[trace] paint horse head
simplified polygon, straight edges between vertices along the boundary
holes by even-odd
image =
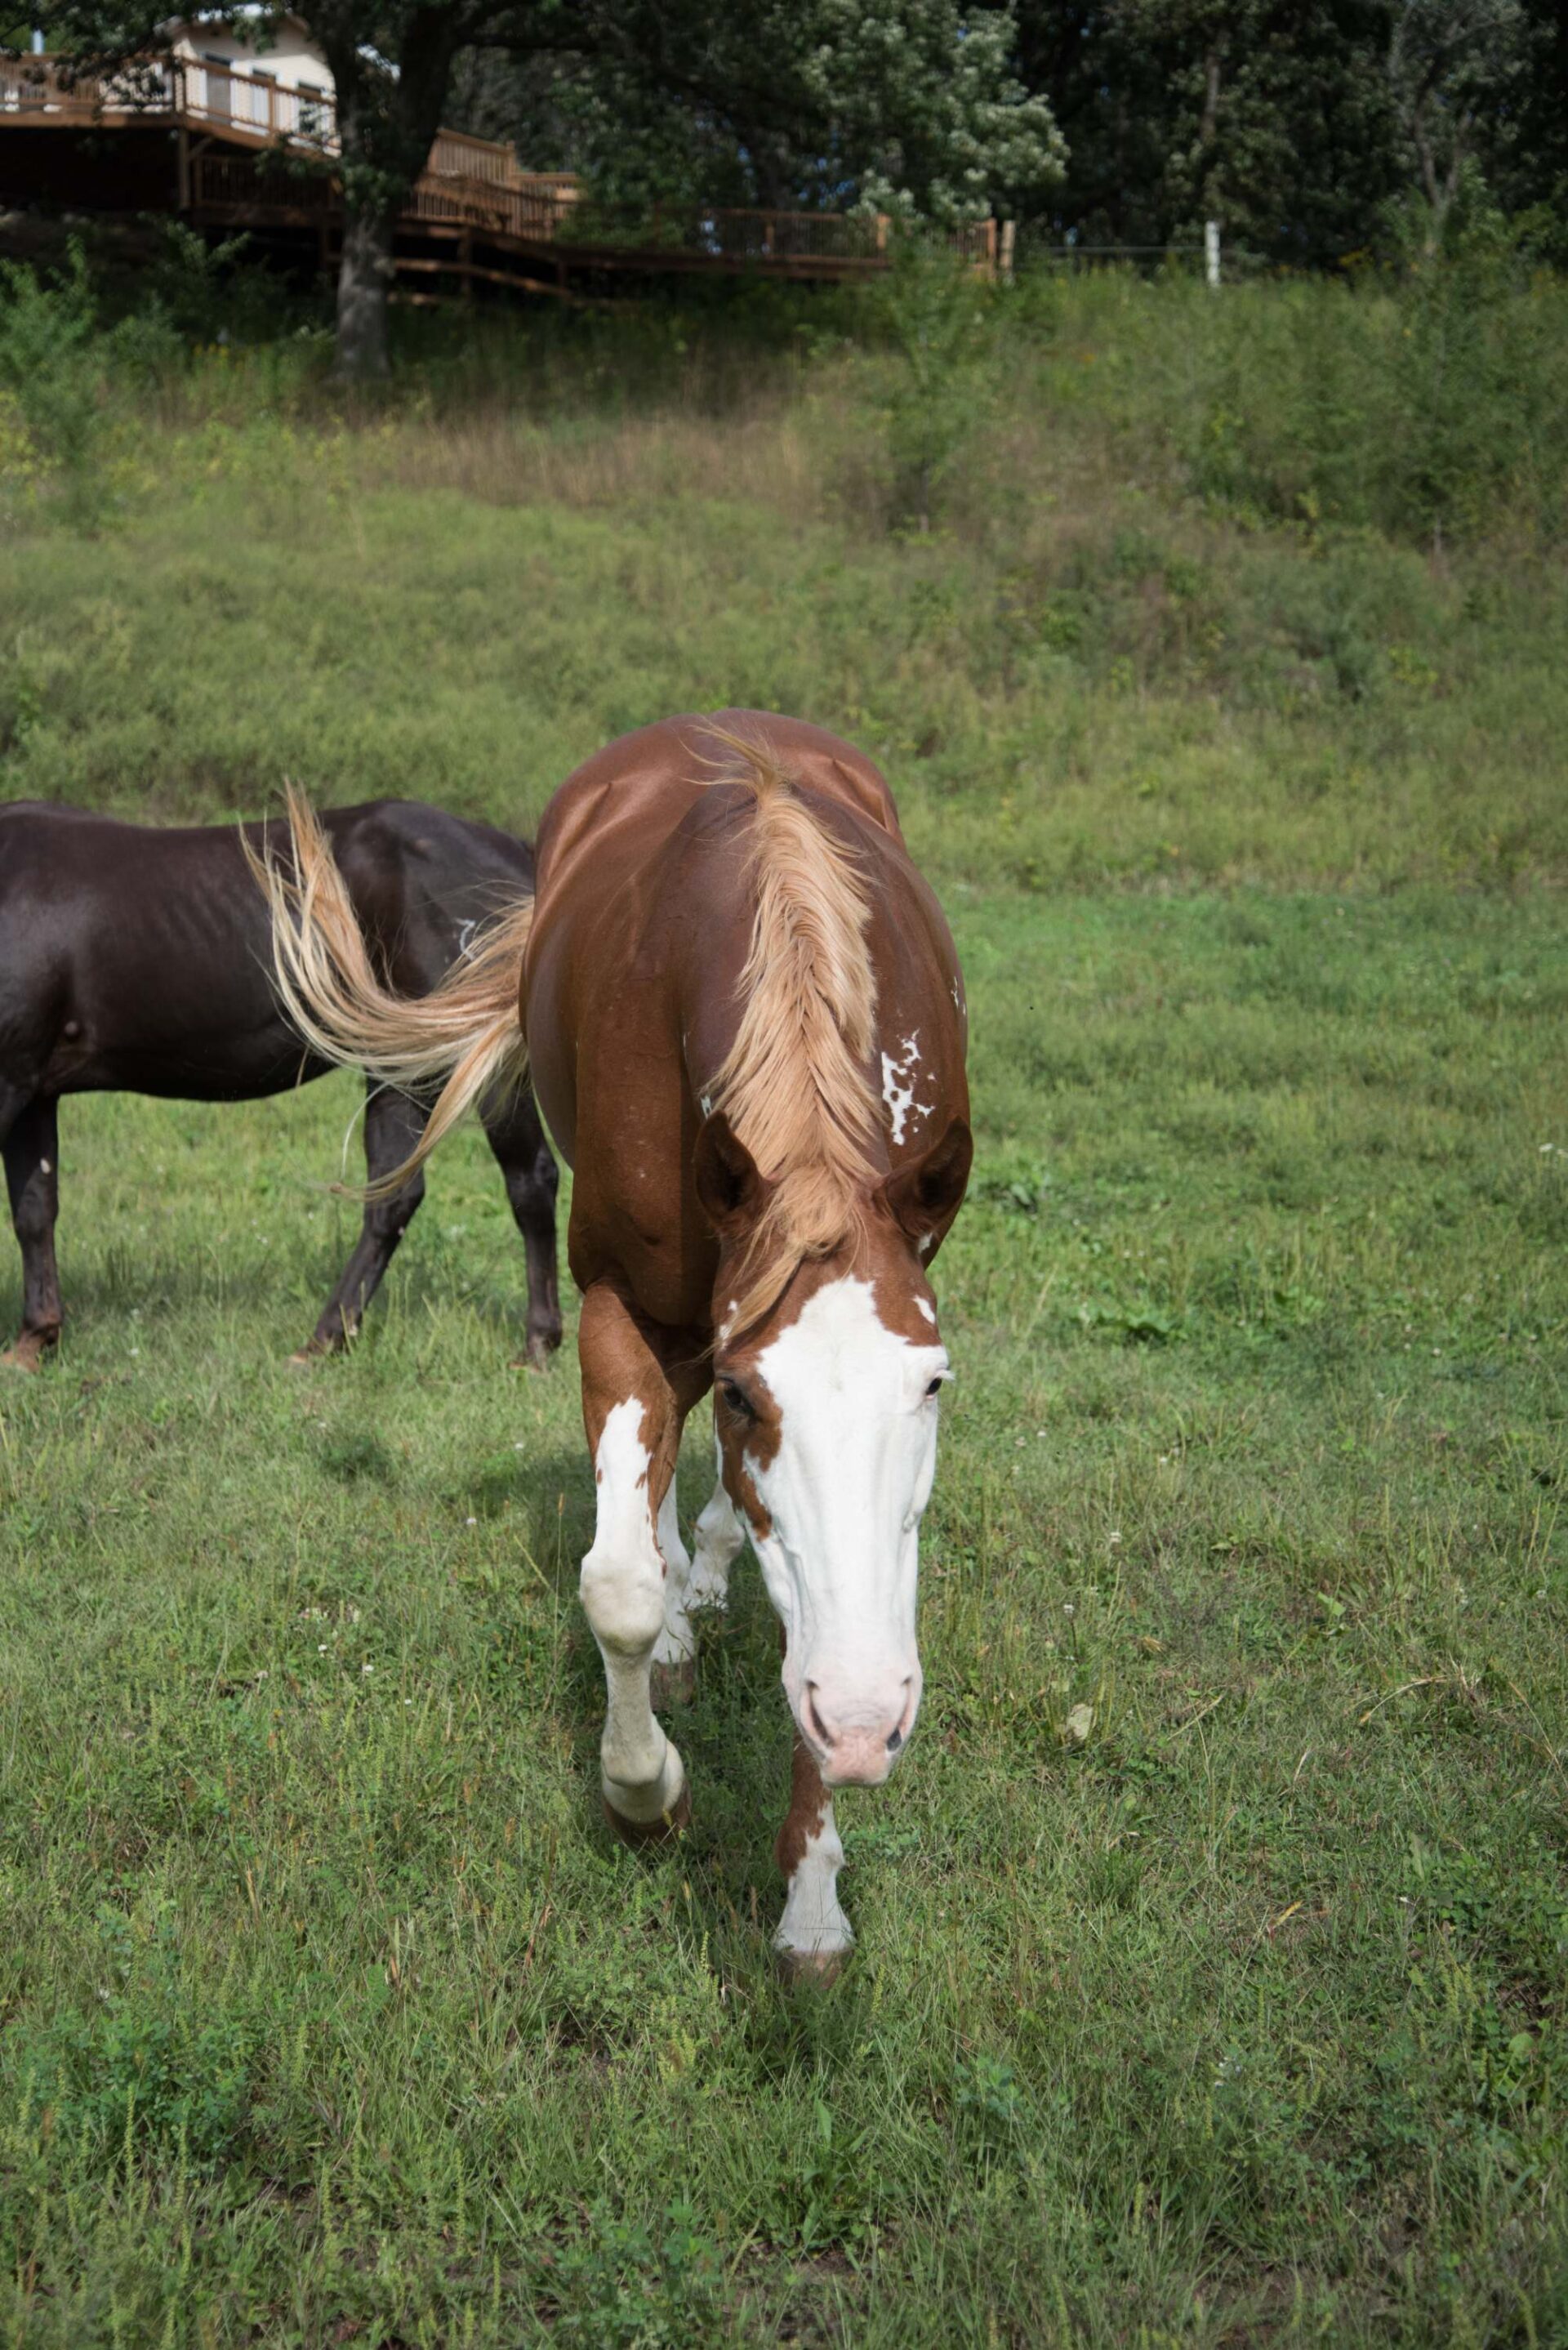
[[[755,799],[746,878],[756,915],[736,993],[744,1006],[732,1045],[709,1087],[694,1170],[698,1197],[720,1243],[712,1310],[716,1432],[725,1488],[747,1525],[784,1634],[784,1691],[826,1785],[880,1783],[909,1739],[922,1692],[916,1621],[919,1524],[934,1482],[940,1392],[950,1371],[923,1263],[958,1211],[971,1164],[955,973],[878,906],[877,868],[753,750],[747,764]],[[879,1048],[891,1014],[899,1031],[893,1055]]]
[[[950,1371],[921,1256],[961,1202],[972,1153],[968,1125],[955,1118],[920,1159],[869,1191],[839,1243],[796,1263],[763,1311],[745,1320],[742,1294],[778,1193],[721,1112],[703,1128],[697,1169],[699,1194],[722,1242],[715,1294],[715,1426],[724,1485],[748,1528],[784,1635],[784,1685],[793,1714],[827,1785],[877,1784],[887,1777],[913,1727],[923,1687],[916,1629],[919,1528],[935,1474],[940,1395]]]

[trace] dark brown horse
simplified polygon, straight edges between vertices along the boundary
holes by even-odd
[[[534,1081],[556,1142],[576,1170],[568,1257],[584,1298],[579,1336],[585,1421],[597,1479],[597,1524],[580,1589],[607,1676],[601,1789],[612,1823],[630,1838],[670,1833],[690,1807],[684,1765],[651,1711],[655,1667],[676,1678],[692,1657],[692,1608],[722,1602],[729,1566],[749,1534],[784,1630],[784,1683],[796,1727],[793,1797],[777,1851],[789,1889],[777,1944],[790,1963],[831,1972],[852,1938],[838,1899],[832,1788],[883,1781],[911,1733],[922,1684],[915,1635],[919,1528],[934,1477],[939,1390],[949,1374],[928,1269],[959,1208],[970,1171],[964,996],[952,942],[935,899],[908,858],[885,781],[854,749],[801,723],[735,712],[658,724],[618,742],[578,770],[550,803],[537,838],[538,895],[485,973],[458,973],[425,1004],[400,1005],[334,950],[330,858],[306,810],[294,812],[305,905],[280,872],[272,884],[281,987],[318,1050],[400,1076],[458,1065],[427,1141],[518,1054],[518,985]],[[683,1420],[712,1383],[720,1478],[688,1556],[676,1518],[674,1471]]]
[[[275,998],[267,918],[246,862],[265,839],[265,826],[153,830],[46,804],[0,806],[0,1128],[12,1214],[24,1263],[23,1328],[3,1362],[34,1369],[58,1337],[62,1315],[54,1245],[58,1193],[57,1102],[63,1094],[124,1089],[181,1099],[242,1100],[274,1095],[333,1066],[306,1048]],[[531,849],[503,833],[416,804],[384,801],[334,812],[325,818],[355,922],[363,931],[381,984],[397,994],[426,994],[534,880]],[[558,1177],[530,1093],[496,1089],[483,1106],[484,1125],[525,1243],[528,1280],[527,1345],[536,1362],[560,1340],[554,1199]],[[393,1194],[368,1205],[359,1239],[309,1342],[309,1352],[328,1352],[353,1334],[424,1191],[418,1171]],[[429,1105],[373,1085],[366,1111],[365,1147],[372,1182],[406,1161],[422,1132]]]

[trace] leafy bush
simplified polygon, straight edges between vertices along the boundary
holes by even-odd
[[[106,1904],[99,1919],[106,1974],[96,2011],[65,2009],[45,2022],[14,2030],[6,2054],[13,2097],[41,2119],[48,2136],[70,2146],[87,2171],[115,2162],[131,2144],[182,2148],[187,2162],[214,2169],[234,2150],[244,2133],[251,2106],[259,2032],[249,2013],[225,2011],[203,1990],[198,2004],[181,1981],[177,1950],[166,1920],[145,1954],[135,1950],[124,1914]]]
[[[100,461],[104,431],[104,386],[108,352],[99,332],[96,307],[81,243],[72,240],[67,271],[55,286],[47,286],[30,267],[0,264],[0,393],[26,436],[11,452],[11,471],[29,474],[36,467],[59,478],[71,519],[89,525],[101,515],[104,493]]]
[[[618,2219],[601,2210],[595,2214],[590,2239],[570,2243],[549,2266],[546,2288],[556,2306],[554,2336],[586,2350],[695,2350],[730,2339],[722,2300],[722,2267],[714,2245],[698,2232],[691,2207],[678,2200],[654,2223]]]

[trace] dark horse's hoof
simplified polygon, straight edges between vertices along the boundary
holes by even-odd
[[[673,1840],[689,1825],[691,1814],[690,1785],[685,1783],[670,1810],[648,1822],[632,1821],[617,1812],[606,1797],[600,1796],[607,1821],[618,1838],[633,1848],[660,1845]]]
[[[695,1659],[687,1659],[674,1662],[655,1662],[650,1669],[650,1704],[655,1711],[668,1711],[671,1706],[691,1704],[694,1697],[696,1685]]]
[[[561,1343],[559,1333],[551,1337],[535,1334],[527,1339],[524,1354],[512,1359],[509,1367],[528,1369],[541,1374],[548,1369],[552,1357]]]
[[[311,1368],[344,1354],[348,1341],[347,1337],[325,1337],[316,1335],[287,1358],[287,1367],[294,1369]]]
[[[11,1347],[0,1352],[0,1368],[31,1374],[39,1370],[57,1342],[55,1336],[24,1331]]]

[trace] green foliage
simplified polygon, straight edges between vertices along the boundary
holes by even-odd
[[[77,525],[91,529],[102,518],[106,499],[101,463],[105,433],[104,385],[109,353],[98,336],[96,307],[81,244],[73,240],[67,274],[53,286],[45,286],[33,270],[13,263],[0,264],[0,394],[25,432],[26,441],[12,443],[7,470],[24,477],[39,466],[59,479],[67,515]]]
[[[893,269],[877,289],[875,319],[898,364],[886,400],[890,516],[929,530],[945,481],[973,432],[976,420],[990,408],[999,353],[988,315],[987,290],[970,269],[943,246],[918,235],[899,240]]]
[[[1511,214],[1539,206],[1562,223],[1568,150],[1563,130],[1568,43],[1554,0],[1118,0],[1091,10],[1023,3],[1019,9],[1019,69],[1026,87],[1048,97],[1069,151],[1066,184],[1050,209],[1050,234],[1072,226],[1082,240],[1159,246],[1199,240],[1205,220],[1218,220],[1230,252],[1321,268],[1381,244],[1386,206],[1417,202],[1438,229],[1466,172],[1478,171]]]
[[[275,273],[247,259],[251,240],[244,233],[213,243],[182,221],[165,219],[159,224],[161,248],[145,281],[144,307],[149,316],[166,319],[174,335],[186,344],[256,343],[274,338],[289,323],[290,299],[286,282]]]
[[[94,2010],[63,2009],[33,2031],[10,2032],[5,2045],[5,2079],[15,2105],[47,2134],[68,2144],[83,2171],[111,2169],[148,2145],[209,2170],[235,2152],[251,2105],[257,2021],[181,1981],[173,1921],[160,1917],[151,1950],[140,1954],[125,1914],[107,1900],[98,1911],[106,1983],[99,1983]]]
[[[698,2230],[691,2204],[678,2199],[654,2224],[616,2219],[603,2210],[595,2212],[589,2235],[568,2242],[545,2271],[555,2311],[554,2338],[589,2350],[703,2350],[733,2338],[722,2304],[722,2267],[715,2248]]]

